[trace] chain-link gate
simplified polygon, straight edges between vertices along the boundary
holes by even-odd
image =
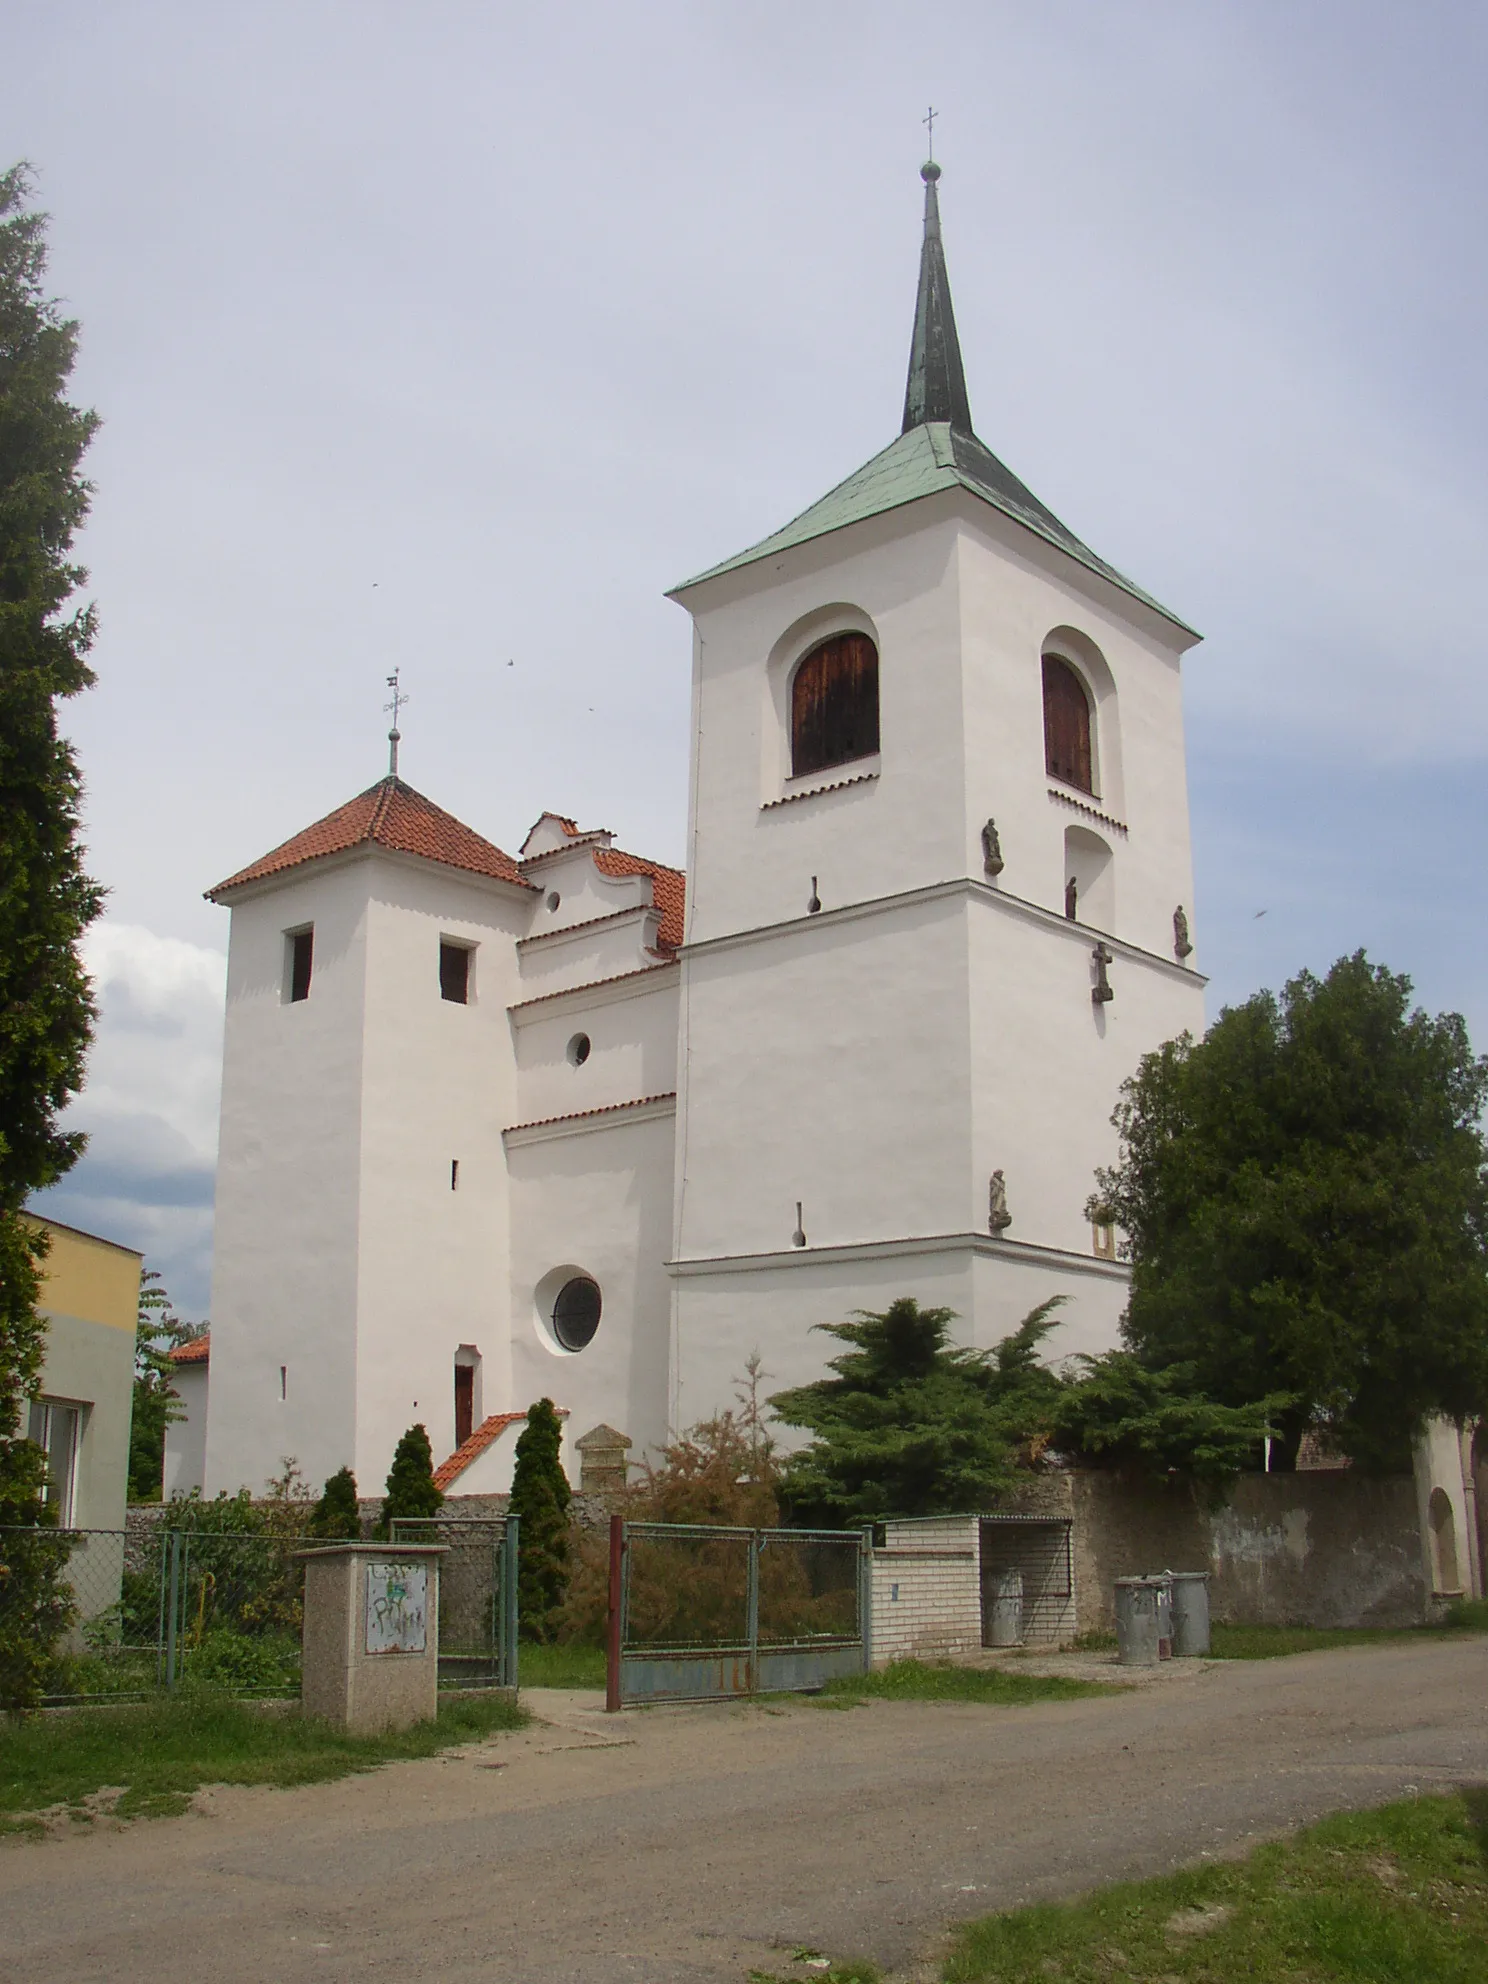
[[[446,1686],[516,1688],[518,1684],[518,1621],[517,1588],[519,1517],[490,1517],[395,1518],[390,1525],[392,1543],[437,1543],[446,1547],[439,1567],[439,1680]]]
[[[169,1689],[185,1678],[208,1681],[240,1693],[286,1694],[299,1691],[305,1568],[297,1553],[325,1546],[324,1539],[266,1531],[217,1531],[174,1529],[159,1532],[159,1620],[157,1638],[158,1679]]]
[[[817,1531],[633,1522],[611,1518],[607,1708],[655,1700],[702,1701],[765,1692],[812,1691],[834,1677],[867,1669],[870,1653],[871,1531]]]

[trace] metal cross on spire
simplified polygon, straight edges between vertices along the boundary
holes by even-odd
[[[939,114],[933,106],[929,106],[925,120],[921,120],[927,127],[928,135],[927,157],[933,161],[933,123]]]
[[[410,699],[406,692],[402,692],[400,686],[400,664],[386,679],[387,685],[393,692],[391,701],[382,707],[393,715],[393,724],[388,734],[390,749],[389,776],[396,778],[398,774],[398,756],[401,733],[399,727],[399,717],[401,709]]]

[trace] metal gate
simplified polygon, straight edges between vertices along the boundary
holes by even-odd
[[[871,1532],[742,1528],[624,1521],[611,1518],[607,1675],[607,1709],[658,1700],[706,1701],[767,1692],[812,1691],[834,1677],[862,1671],[870,1664]]]
[[[394,1518],[390,1526],[392,1543],[438,1543],[447,1547],[439,1569],[439,1681],[444,1687],[518,1687],[517,1561],[519,1517],[466,1518],[437,1516],[430,1518]]]

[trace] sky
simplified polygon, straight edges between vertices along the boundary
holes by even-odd
[[[234,7],[131,0],[6,0],[0,115],[5,159],[30,159],[51,224],[51,285],[83,327],[74,395],[104,418],[87,465],[97,493],[81,547],[100,618],[96,687],[63,711],[86,777],[89,863],[111,894],[86,947],[102,1010],[86,1088],[71,1110],[91,1149],[43,1209],[146,1251],[185,1315],[206,1315],[227,916],[202,891],[382,774],[387,673],[404,671],[403,774],[507,849],[550,807],[674,863],[683,861],[690,635],[665,588],[766,535],[883,447],[898,430],[918,259],[926,108],[933,103],[948,262],[977,432],[1084,540],[1207,636],[1185,665],[1199,965],[1210,975],[1209,1012],[1363,946],[1488,1042],[1483,879],[1488,683],[1482,648],[1488,290],[1488,13],[1472,3],[1359,0],[1065,0],[707,6],[278,0]]]

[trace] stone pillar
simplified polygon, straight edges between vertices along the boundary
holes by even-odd
[[[625,1489],[627,1472],[626,1453],[633,1443],[628,1437],[608,1425],[600,1424],[574,1442],[581,1463],[580,1492],[586,1494],[603,1494]]]
[[[357,1734],[372,1734],[406,1727],[434,1717],[437,1709],[439,1560],[446,1546],[349,1542],[296,1553],[305,1566],[301,1710]]]

